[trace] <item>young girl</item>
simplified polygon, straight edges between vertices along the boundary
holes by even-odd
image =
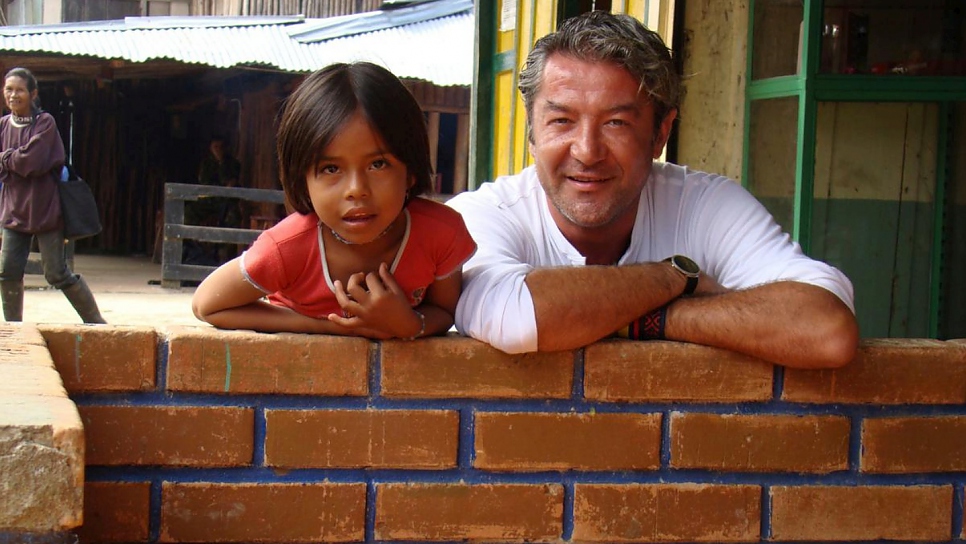
[[[309,75],[287,101],[278,129],[277,148],[282,186],[294,213],[261,235],[244,254],[218,268],[198,286],[191,303],[196,317],[218,327],[273,332],[288,331],[405,339],[441,333],[451,328],[461,288],[461,267],[477,248],[458,213],[443,205],[417,196],[431,189],[432,171],[425,121],[418,104],[401,82],[387,70],[371,63],[335,64]]]

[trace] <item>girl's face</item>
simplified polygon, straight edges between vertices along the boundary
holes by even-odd
[[[406,165],[387,151],[382,139],[370,125],[362,113],[357,111],[341,128],[323,151],[321,160],[306,173],[307,187],[314,210],[325,225],[349,242],[363,244],[377,239],[399,216],[405,203],[407,190],[413,185],[413,180],[408,177]]]
[[[20,116],[29,116],[32,112],[31,107],[34,99],[37,93],[36,89],[32,92],[28,90],[27,81],[20,77],[16,76],[11,76],[5,79],[4,90],[4,98],[6,106],[11,110],[13,114]]]

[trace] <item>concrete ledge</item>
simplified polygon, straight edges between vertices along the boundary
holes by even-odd
[[[84,431],[76,405],[69,399],[40,332],[32,325],[2,324],[0,328],[0,536],[21,533],[47,534],[64,532],[82,524],[84,473]]]

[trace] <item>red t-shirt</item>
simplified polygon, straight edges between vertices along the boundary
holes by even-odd
[[[294,213],[261,234],[240,259],[241,271],[248,281],[268,295],[269,301],[313,318],[322,318],[331,313],[343,313],[332,290],[334,284],[328,273],[318,216],[314,213],[306,215]],[[403,208],[407,218],[405,235],[390,270],[414,307],[421,303],[427,288],[433,281],[445,278],[461,268],[476,250],[476,245],[469,234],[459,213],[442,204],[422,198],[414,198]]]

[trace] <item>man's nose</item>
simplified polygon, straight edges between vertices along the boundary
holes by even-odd
[[[604,159],[606,155],[606,149],[599,128],[587,124],[583,124],[576,133],[570,149],[572,157],[586,165],[594,164]]]

